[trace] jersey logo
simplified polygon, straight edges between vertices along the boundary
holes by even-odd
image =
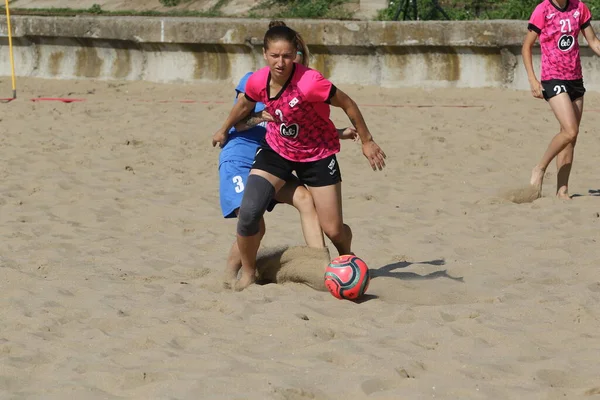
[[[295,138],[298,136],[299,132],[299,128],[298,124],[295,123],[288,126],[286,126],[284,122],[280,126],[280,135],[287,138]]]
[[[569,50],[573,47],[575,43],[575,39],[572,35],[564,34],[559,39],[557,44],[559,49],[564,52]]]
[[[575,11],[573,15],[574,18],[578,18],[580,14],[579,11]]]
[[[552,19],[555,14],[553,12],[552,14],[546,15],[546,19]]]
[[[289,103],[289,107],[292,108],[296,105],[297,105],[299,101],[295,96]]]
[[[299,125],[295,123],[291,124],[288,126],[286,125],[284,120],[282,111],[280,109],[276,109],[275,113],[279,118],[282,122],[279,129],[280,133],[281,136],[287,138],[295,138],[298,136],[299,132]],[[294,100],[296,100],[295,97]]]

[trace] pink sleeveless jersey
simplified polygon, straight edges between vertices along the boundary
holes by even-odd
[[[290,78],[279,94],[269,97],[270,72],[268,66],[255,72],[248,80],[246,87],[246,96],[249,100],[264,103],[268,112],[276,120],[267,124],[266,140],[270,147],[281,156],[292,161],[303,162],[318,161],[340,151],[340,143],[338,134],[334,124],[329,118],[330,114],[330,106],[326,102],[330,97],[333,85],[317,71],[305,67],[299,64],[295,64],[295,68]]]
[[[545,0],[536,7],[530,18],[528,29],[538,33],[542,53],[541,66],[541,80],[559,79],[564,80],[576,80],[582,78],[582,72],[578,39],[580,31],[590,25],[591,13],[587,6],[579,0],[568,0],[565,8],[561,9],[549,0]]]

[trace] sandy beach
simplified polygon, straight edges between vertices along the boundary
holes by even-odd
[[[354,228],[354,251],[370,265],[373,276],[367,296],[360,302],[343,301],[298,283],[254,285],[239,294],[222,288],[221,274],[235,231],[235,220],[223,220],[219,207],[217,149],[211,147],[211,136],[231,108],[233,84],[168,85],[139,82],[55,81],[20,78],[17,101],[0,105],[0,399],[432,399],[571,399],[600,397],[600,274],[600,181],[597,163],[600,152],[600,93],[588,93],[571,179],[572,201],[554,199],[556,172],[554,163],[548,170],[541,200],[516,204],[509,193],[527,185],[531,170],[559,127],[546,103],[525,92],[501,89],[387,89],[372,87],[342,86],[358,103],[374,136],[389,157],[384,172],[372,172],[357,143],[343,142],[339,158],[343,179],[345,221]],[[291,207],[280,206],[266,216],[265,247],[303,245],[297,211]],[[71,97],[82,102],[30,101],[40,97]],[[338,108],[332,118],[339,128],[349,123]],[[0,78],[3,97],[10,96],[10,78]]]

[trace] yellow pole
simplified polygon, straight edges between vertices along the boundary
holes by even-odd
[[[9,46],[9,50],[11,66],[12,87],[13,93],[13,99],[16,99],[16,88],[15,73],[14,62],[12,42],[12,33],[10,17],[9,4],[9,0],[5,0],[6,13],[8,33]]]

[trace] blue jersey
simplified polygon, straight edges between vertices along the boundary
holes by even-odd
[[[233,128],[229,131],[229,135],[228,140],[220,152],[219,161],[219,165],[226,161],[235,161],[248,163],[250,166],[254,160],[255,154],[266,133],[266,122],[244,131],[239,132]],[[241,79],[236,88],[236,95],[244,94],[247,80],[253,73],[249,72]],[[263,103],[257,102],[254,111],[257,112],[264,110],[265,106]],[[237,101],[237,95],[234,103],[234,105]]]

